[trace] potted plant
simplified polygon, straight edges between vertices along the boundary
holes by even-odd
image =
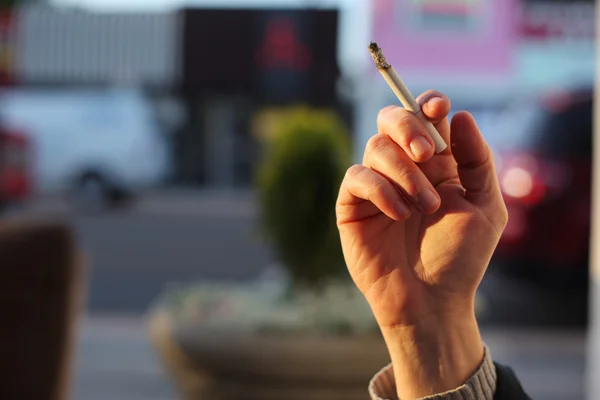
[[[266,141],[266,151],[256,178],[262,233],[271,245],[284,273],[245,284],[199,284],[168,292],[152,315],[150,334],[163,362],[173,377],[184,398],[237,399],[303,399],[365,399],[368,380],[389,361],[388,354],[368,305],[349,279],[344,263],[335,221],[335,202],[341,180],[350,162],[349,140],[341,122],[334,113],[301,107],[284,111]]]

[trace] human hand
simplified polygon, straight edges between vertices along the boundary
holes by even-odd
[[[498,184],[491,152],[470,114],[462,112],[455,115],[450,126],[447,116],[450,109],[449,99],[438,92],[430,91],[420,96],[419,102],[425,115],[430,119],[449,146],[443,153],[434,155],[433,143],[419,120],[408,111],[394,106],[383,109],[378,116],[378,134],[369,139],[362,164],[351,167],[343,181],[336,207],[337,221],[346,262],[353,280],[366,297],[381,328],[392,358],[400,398],[416,398],[446,391],[462,385],[479,366],[483,358],[483,347],[474,314],[475,294],[507,221],[507,213]]]

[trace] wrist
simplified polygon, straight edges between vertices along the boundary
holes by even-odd
[[[412,399],[430,396],[455,389],[462,385],[477,371],[484,359],[484,348],[476,320],[473,312],[467,314],[435,316],[421,320],[416,324],[408,326],[389,327],[382,330],[390,355],[393,365],[398,397],[402,399]]]

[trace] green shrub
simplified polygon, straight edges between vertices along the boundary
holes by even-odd
[[[342,123],[335,113],[307,108],[294,108],[284,112],[275,127],[272,135],[267,138],[266,152],[258,171],[257,182],[261,211],[261,225],[279,260],[287,270],[295,286],[320,287],[330,279],[345,273],[345,268],[335,221],[335,203],[341,181],[350,161],[351,155],[348,137]]]

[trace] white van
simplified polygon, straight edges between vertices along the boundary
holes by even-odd
[[[27,133],[31,138],[33,150],[33,172],[34,184],[38,192],[45,193],[67,192],[77,200],[96,205],[111,205],[142,189],[160,184],[172,170],[167,140],[155,120],[152,104],[140,91],[127,89],[73,90],[17,90],[0,90],[0,123]]]

